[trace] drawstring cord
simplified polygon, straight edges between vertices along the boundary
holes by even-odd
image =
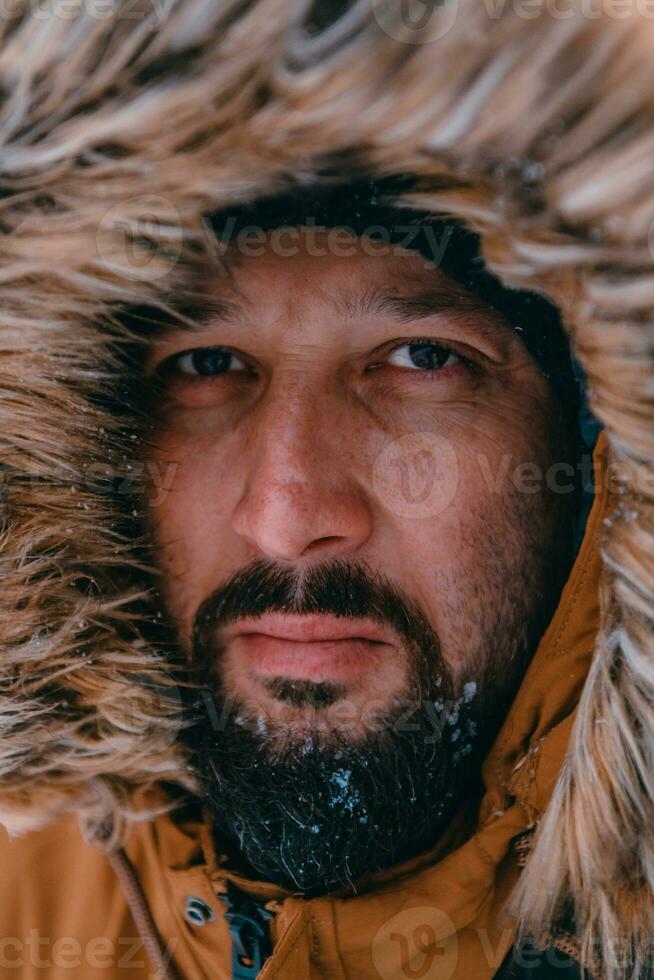
[[[157,980],[179,980],[176,972],[164,953],[163,944],[155,926],[146,898],[137,875],[124,850],[120,849],[115,851],[107,852],[108,859],[121,886],[134,921],[146,951],[156,971]]]

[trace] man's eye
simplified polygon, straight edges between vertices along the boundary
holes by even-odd
[[[168,369],[189,376],[211,377],[235,371],[245,371],[249,368],[237,355],[226,349],[218,347],[191,350],[177,355],[169,362]]]
[[[438,370],[455,365],[461,361],[461,357],[451,349],[432,342],[416,341],[403,344],[392,351],[387,362],[395,367],[406,368],[416,370]]]

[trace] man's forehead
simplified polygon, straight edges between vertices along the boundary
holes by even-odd
[[[300,310],[325,308],[343,320],[364,320],[375,316],[406,322],[443,313],[452,316],[485,312],[491,321],[500,319],[481,299],[420,256],[385,245],[386,251],[369,256],[362,248],[351,258],[328,255],[279,256],[270,251],[263,257],[247,258],[240,254],[229,258],[218,276],[206,284],[206,290],[197,303],[189,328],[202,330],[225,323],[244,325],[259,322],[265,313],[294,315]]]
[[[419,253],[386,241],[376,241],[365,236],[355,236],[343,228],[327,229],[307,229],[299,227],[274,229],[264,243],[259,241],[253,250],[249,250],[246,239],[232,244],[224,252],[221,274],[216,283],[222,293],[237,292],[249,294],[259,286],[269,289],[271,279],[277,282],[289,281],[296,285],[306,277],[305,286],[324,281],[346,288],[349,282],[355,285],[362,281],[392,282],[407,289],[418,288],[426,281],[437,281],[443,277],[440,270]],[[290,241],[273,237],[276,231],[294,233]]]

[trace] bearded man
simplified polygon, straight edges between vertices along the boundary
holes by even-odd
[[[432,848],[465,797],[475,797],[479,769],[558,600],[571,565],[579,507],[579,394],[557,312],[543,299],[503,288],[481,265],[476,236],[450,223],[407,224],[401,213],[384,212],[380,190],[366,183],[282,199],[212,218],[224,251],[224,272],[201,291],[203,308],[184,311],[190,323],[148,327],[147,375],[154,381],[151,444],[157,467],[176,475],[150,516],[166,609],[203,686],[195,749],[214,826],[247,873],[312,896],[345,886]]]
[[[12,264],[4,285],[3,458],[4,743],[0,784],[4,897],[0,949],[1,976],[279,980],[523,979],[597,977],[647,977],[646,886],[648,768],[645,594],[624,571],[636,554],[625,545],[612,566],[635,607],[620,627],[602,576],[601,537],[616,521],[606,435],[588,409],[583,370],[572,353],[555,294],[585,322],[572,262],[589,263],[592,236],[572,247],[570,227],[548,228],[537,170],[493,169],[476,185],[428,163],[432,149],[406,157],[387,148],[406,123],[397,117],[373,152],[340,145],[320,99],[314,108],[316,159],[266,177],[266,166],[286,160],[305,130],[286,88],[303,54],[289,42],[286,72],[253,98],[250,129],[226,112],[231,75],[214,78],[203,26],[211,14],[183,4],[141,65],[135,34],[120,35],[134,91],[121,111],[100,67],[78,108],[89,142],[57,122],[74,93],[46,111],[63,158],[41,187],[38,161],[52,166],[54,141],[36,107],[28,168],[17,104],[3,124],[20,127],[6,161]],[[522,209],[499,235],[500,189],[520,179]],[[241,15],[234,11],[221,64],[239,66]],[[151,131],[144,121],[151,87],[170,107]],[[316,21],[305,33],[331,51],[335,26]],[[286,91],[284,142],[270,118]],[[619,298],[606,286],[602,296],[613,320]],[[7,36],[18,66],[22,27]],[[226,128],[236,157],[217,151]],[[64,51],[88,52],[74,31]],[[203,104],[201,83],[226,102]],[[537,261],[550,271],[539,280],[526,272]],[[600,593],[610,630],[600,634]],[[474,82],[460,111],[480,97]],[[326,90],[339,102],[337,71]]]

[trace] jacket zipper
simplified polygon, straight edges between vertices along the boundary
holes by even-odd
[[[550,934],[549,940],[551,945],[559,952],[578,963],[581,964],[581,945],[578,939],[574,934],[563,928],[559,928]],[[587,980],[603,980],[599,975],[586,964],[584,975]]]
[[[226,892],[218,896],[226,907],[225,919],[228,924],[232,942],[232,980],[255,980],[272,951],[269,922],[275,914],[262,904],[250,898],[229,882]]]
[[[559,926],[549,933],[547,939],[548,943],[560,953],[580,964],[581,960],[581,945],[576,935],[569,930]],[[523,869],[526,864],[533,845],[533,827],[530,827],[527,831],[517,836],[514,840],[513,845],[517,855],[517,865]],[[587,980],[603,980],[598,973],[586,966],[585,973]]]

